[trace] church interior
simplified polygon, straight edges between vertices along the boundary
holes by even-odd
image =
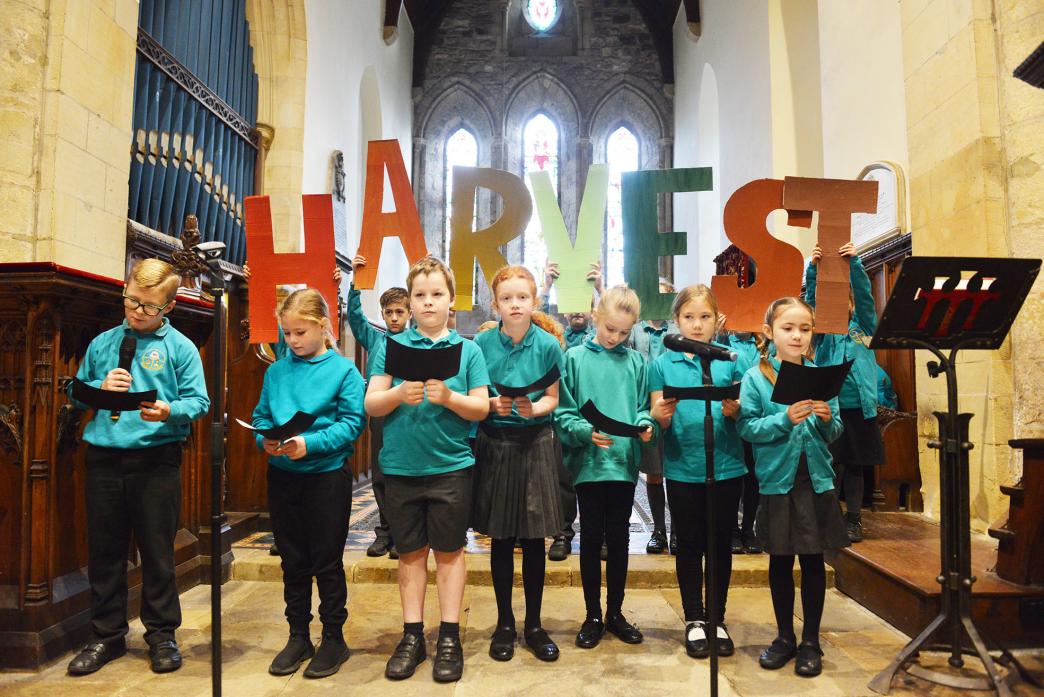
[[[285,638],[279,556],[274,555],[265,455],[235,419],[249,421],[275,357],[271,346],[251,340],[251,302],[247,251],[248,197],[267,197],[274,254],[304,253],[310,212],[302,197],[320,193],[332,208],[338,351],[363,372],[369,356],[346,319],[354,264],[370,219],[412,207],[427,253],[449,263],[458,219],[470,230],[493,229],[511,207],[490,185],[471,191],[472,213],[453,211],[455,168],[504,171],[528,185],[533,172],[546,173],[569,236],[577,235],[592,166],[606,165],[608,182],[597,264],[605,289],[632,280],[626,172],[709,168],[710,186],[660,190],[650,214],[664,238],[656,274],[676,289],[725,277],[748,289],[773,270],[729,230],[729,200],[749,182],[800,179],[875,183],[877,209],[851,215],[851,242],[866,271],[878,315],[882,315],[908,259],[943,257],[1011,260],[1044,258],[1044,0],[0,0],[0,611],[0,693],[13,697],[85,690],[97,695],[212,695],[211,579],[221,578],[224,690],[231,695],[320,694],[540,694],[554,688],[586,695],[691,694],[713,681],[728,695],[876,695],[894,658],[941,613],[977,627],[983,648],[958,633],[939,636],[965,660],[927,651],[884,686],[897,695],[1040,694],[1044,687],[1044,353],[1032,347],[1044,332],[1044,280],[1031,276],[997,344],[950,355],[959,393],[951,406],[936,356],[922,345],[871,349],[894,393],[877,407],[882,462],[865,469],[860,542],[828,554],[823,673],[812,683],[790,672],[759,669],[758,652],[774,637],[768,555],[741,543],[732,561],[729,626],[737,652],[710,663],[686,656],[674,556],[646,553],[657,524],[645,474],[638,482],[630,522],[627,614],[646,634],[644,647],[609,641],[597,653],[573,647],[572,634],[583,617],[578,538],[566,560],[547,562],[543,624],[563,648],[556,665],[524,653],[501,665],[485,655],[496,620],[487,537],[469,532],[463,616],[464,678],[439,686],[422,669],[414,680],[394,684],[382,674],[399,632],[397,563],[387,556],[367,556],[377,522],[371,427],[362,431],[345,466],[352,474],[351,519],[345,549],[351,658],[327,680],[271,676],[264,669]],[[174,561],[184,618],[178,634],[185,668],[168,676],[150,673],[140,618],[144,569],[135,543],[127,551],[130,621],[128,656],[92,676],[70,678],[65,666],[88,638],[91,615],[85,429],[90,418],[66,395],[94,337],[119,323],[124,280],[139,261],[159,257],[183,277],[169,321],[198,348],[214,413],[194,421],[185,440]],[[404,284],[414,256],[396,237],[375,241],[374,281],[360,296],[363,314],[383,332],[381,290]],[[468,256],[455,269],[457,288],[474,288],[472,309],[455,314],[456,332],[471,339],[492,319],[491,270]],[[553,259],[535,206],[522,232],[494,251],[543,282]],[[766,234],[812,257],[824,217],[799,218],[779,205],[765,217]],[[435,564],[430,565],[426,626],[438,627]],[[222,260],[207,264],[193,252],[202,241],[223,243]],[[964,415],[963,434],[939,434],[952,405]],[[391,142],[388,172],[371,158],[377,142]]]

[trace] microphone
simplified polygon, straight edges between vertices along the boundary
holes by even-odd
[[[119,359],[118,368],[122,369],[129,372],[133,362],[136,351],[137,340],[134,336],[126,335],[123,339],[119,348]],[[112,411],[110,418],[114,423],[118,421],[120,417],[120,411]]]
[[[686,338],[679,334],[666,334],[663,340],[664,346],[672,350],[685,353],[691,353],[711,360],[736,361],[739,355],[735,352],[709,343]]]

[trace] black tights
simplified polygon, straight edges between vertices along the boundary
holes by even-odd
[[[848,518],[852,521],[859,521],[864,492],[864,466],[860,464],[853,465],[841,463],[835,465],[840,471],[840,475],[834,485],[842,490]]]
[[[801,592],[804,620],[802,635],[802,642],[819,646],[819,631],[825,600],[826,578],[823,554],[799,555],[801,574]],[[770,590],[778,629],[778,636],[795,644],[794,619],[794,599],[795,591],[793,577],[794,555],[771,555],[769,569]]]
[[[629,522],[634,500],[635,484],[628,482],[610,481],[606,482],[589,482],[576,485],[581,530],[580,553],[580,570],[587,614],[587,618],[601,618],[601,595],[602,573],[600,552],[603,538],[607,546],[606,577],[607,594],[606,617],[610,618],[620,614],[624,597],[628,564]]]
[[[526,604],[525,630],[541,627],[541,610],[546,558],[543,538],[520,539],[523,559],[522,564],[523,587]],[[515,626],[515,620],[512,608],[512,592],[514,577],[514,558],[515,538],[492,539],[490,562],[492,579],[498,610],[498,627]]]

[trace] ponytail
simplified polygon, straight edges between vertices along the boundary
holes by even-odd
[[[564,338],[562,325],[549,315],[541,311],[533,311],[531,318],[532,323],[556,338],[563,349],[566,349],[566,343]]]

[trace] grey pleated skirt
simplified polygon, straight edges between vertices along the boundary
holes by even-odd
[[[560,491],[558,453],[551,424],[544,424],[515,428],[499,428],[483,424],[478,427],[472,524],[476,531],[496,539],[517,537],[525,539],[549,537],[559,533],[565,525]]]
[[[773,495],[761,494],[756,519],[756,534],[766,553],[773,555],[791,555],[818,554],[828,550],[836,550],[850,545],[836,490],[832,489],[819,494],[815,493],[809,475],[806,457],[803,453],[799,462],[792,489],[787,494]]]

